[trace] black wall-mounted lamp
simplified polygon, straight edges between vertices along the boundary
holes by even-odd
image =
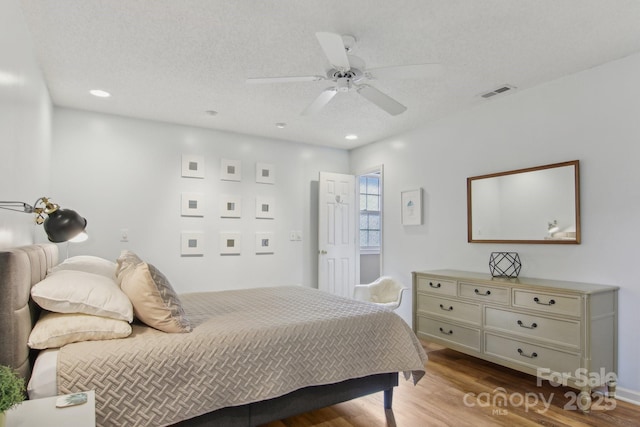
[[[76,211],[68,209],[63,209],[58,205],[52,202],[46,197],[41,197],[35,202],[33,206],[23,202],[11,201],[0,201],[0,208],[3,209],[36,214],[36,224],[42,224],[49,240],[56,243],[60,243],[68,241],[80,241],[85,240],[87,236],[85,230],[87,223],[86,219],[80,216]]]

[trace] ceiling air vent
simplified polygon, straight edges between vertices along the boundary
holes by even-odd
[[[492,91],[479,95],[483,98],[487,99],[495,96],[500,95],[505,93],[516,89],[516,87],[514,86],[508,85],[504,85]]]

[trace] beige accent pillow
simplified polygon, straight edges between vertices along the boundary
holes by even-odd
[[[34,301],[41,307],[49,311],[63,313],[81,313],[111,318],[131,322],[133,318],[133,310],[132,305],[128,298],[113,280],[103,276],[82,271],[68,270],[61,270],[50,274],[32,287],[31,294]]]
[[[118,285],[121,286],[123,278],[128,272],[132,271],[135,266],[143,262],[135,253],[129,250],[122,250],[120,255],[116,261],[116,269],[115,274]]]
[[[142,262],[137,264],[122,277],[121,288],[132,302],[135,316],[149,326],[165,332],[174,333],[190,332],[192,328],[190,323],[184,312],[180,299],[165,276],[151,264]]]
[[[66,314],[58,313],[47,313],[42,315],[34,327],[29,337],[28,344],[30,348],[37,349],[56,348],[74,342],[123,338],[129,336],[132,331],[130,324],[125,321],[77,313]]]
[[[101,275],[115,280],[116,264],[115,262],[103,258],[87,255],[81,255],[72,257],[65,260],[61,263],[49,269],[48,274],[59,271],[66,270],[70,270],[83,271]]]

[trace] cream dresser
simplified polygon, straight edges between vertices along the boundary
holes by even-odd
[[[608,385],[610,397],[615,395],[615,375],[617,368],[617,287],[593,284],[525,278],[511,279],[493,278],[488,274],[451,270],[413,272],[413,326],[418,337],[504,366],[570,386],[581,390],[577,403],[580,409],[588,411],[591,404],[591,388]]]

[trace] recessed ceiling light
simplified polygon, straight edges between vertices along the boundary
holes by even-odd
[[[358,136],[354,134],[349,134],[345,136],[345,139],[350,140],[354,140],[358,139]]]
[[[110,93],[102,90],[96,89],[92,90],[90,90],[90,94],[91,94],[97,97],[104,97],[102,98],[110,97],[111,95]]]
[[[276,123],[275,126],[280,129],[282,129],[286,127],[287,125],[286,123],[280,122],[278,123]]]
[[[206,110],[205,113],[211,116],[215,116],[219,113],[217,111],[213,110]]]

